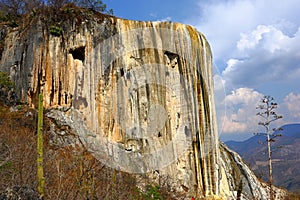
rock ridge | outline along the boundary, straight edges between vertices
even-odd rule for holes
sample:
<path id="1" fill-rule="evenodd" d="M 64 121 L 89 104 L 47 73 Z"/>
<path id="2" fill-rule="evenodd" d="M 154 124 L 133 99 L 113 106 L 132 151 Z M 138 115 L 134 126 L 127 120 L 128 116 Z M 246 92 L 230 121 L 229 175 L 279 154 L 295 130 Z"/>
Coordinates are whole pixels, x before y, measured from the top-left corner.
<path id="1" fill-rule="evenodd" d="M 266 199 L 267 190 L 256 178 L 252 172 L 243 164 L 239 156 L 224 146 L 219 144 L 216 120 L 212 72 L 212 54 L 209 44 L 203 35 L 191 26 L 170 22 L 152 22 L 132 21 L 103 15 L 103 16 L 68 18 L 60 24 L 62 35 L 51 34 L 50 27 L 40 17 L 23 27 L 5 30 L 4 44 L 0 65 L 0 70 L 9 73 L 11 78 L 16 84 L 16 93 L 19 101 L 37 107 L 37 94 L 42 93 L 44 97 L 44 106 L 50 110 L 47 116 L 60 121 L 73 129 L 88 149 L 99 159 L 110 167 L 137 174 L 144 173 L 155 180 L 155 176 L 166 176 L 171 177 L 170 183 L 175 190 L 186 194 L 186 198 L 217 196 L 224 199 L 236 199 L 239 181 L 246 185 L 246 189 L 240 190 L 244 199 Z M 231 166 L 236 166 L 235 171 L 231 171 Z"/>

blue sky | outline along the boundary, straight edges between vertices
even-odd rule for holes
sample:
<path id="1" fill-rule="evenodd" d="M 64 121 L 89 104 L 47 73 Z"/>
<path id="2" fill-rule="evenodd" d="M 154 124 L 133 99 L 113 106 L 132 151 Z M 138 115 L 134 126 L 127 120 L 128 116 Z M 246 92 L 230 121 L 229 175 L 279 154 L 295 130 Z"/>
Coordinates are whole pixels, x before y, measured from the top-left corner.
<path id="1" fill-rule="evenodd" d="M 259 118 L 254 114 L 257 112 L 255 108 L 260 98 L 264 95 L 272 95 L 279 104 L 278 114 L 282 114 L 284 118 L 276 125 L 281 125 L 289 123 L 300 123 L 300 0 L 287 0 L 283 1 L 265 0 L 193 0 L 177 1 L 165 0 L 157 1 L 130 0 L 124 1 L 106 0 L 107 8 L 112 8 L 116 16 L 128 19 L 152 21 L 163 20 L 185 23 L 194 26 L 207 37 L 213 52 L 214 64 L 218 72 L 214 75 L 215 85 L 219 132 L 221 140 L 242 140 L 252 136 L 253 132 L 261 131 L 257 124 Z"/>

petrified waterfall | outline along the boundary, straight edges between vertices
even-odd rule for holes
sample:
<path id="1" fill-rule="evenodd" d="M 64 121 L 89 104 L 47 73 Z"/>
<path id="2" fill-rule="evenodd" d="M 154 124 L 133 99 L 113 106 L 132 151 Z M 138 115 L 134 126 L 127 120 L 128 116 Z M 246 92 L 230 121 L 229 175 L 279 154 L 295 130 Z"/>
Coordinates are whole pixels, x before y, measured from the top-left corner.
<path id="1" fill-rule="evenodd" d="M 42 93 L 44 97 L 44 107 L 51 108 L 47 116 L 62 121 L 74 130 L 89 150 L 104 163 L 113 168 L 137 174 L 145 173 L 154 180 L 161 176 L 169 177 L 171 186 L 177 191 L 185 192 L 187 197 L 217 195 L 221 197 L 234 197 L 239 180 L 230 180 L 228 174 L 231 164 L 226 159 L 221 159 L 217 135 L 216 118 L 214 103 L 212 71 L 212 59 L 210 47 L 204 36 L 191 26 L 168 22 L 140 22 L 101 16 L 81 20 L 77 18 L 66 20 L 62 25 L 63 33 L 59 36 L 50 34 L 48 26 L 38 19 L 32 22 L 26 28 L 6 29 L 0 69 L 8 72 L 16 84 L 18 100 L 36 107 L 37 94 Z M 245 191 L 251 199 L 254 190 Z M 258 192 L 257 196 L 262 197 L 263 193 Z M 261 186 L 257 190 L 263 190 Z"/>

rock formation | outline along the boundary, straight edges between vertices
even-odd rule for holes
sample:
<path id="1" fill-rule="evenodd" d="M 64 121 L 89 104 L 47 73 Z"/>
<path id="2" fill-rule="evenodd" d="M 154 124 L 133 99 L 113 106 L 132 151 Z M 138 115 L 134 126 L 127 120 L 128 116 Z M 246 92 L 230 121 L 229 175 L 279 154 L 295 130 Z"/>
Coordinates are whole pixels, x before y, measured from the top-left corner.
<path id="1" fill-rule="evenodd" d="M 204 36 L 191 26 L 168 22 L 149 22 L 131 21 L 98 14 L 91 16 L 82 14 L 63 19 L 59 24 L 62 34 L 51 33 L 51 26 L 44 17 L 35 17 L 26 24 L 13 29 L 4 26 L 1 36 L 5 43 L 0 63 L 0 70 L 8 72 L 15 83 L 19 101 L 36 107 L 37 95 L 42 92 L 44 99 L 44 105 L 48 110 L 47 117 L 55 119 L 58 123 L 68 126 L 77 134 L 88 149 L 99 159 L 112 168 L 138 174 L 145 174 L 152 179 L 159 182 L 160 177 L 167 177 L 173 190 L 185 194 L 188 200 L 191 196 L 199 197 L 216 196 L 226 199 L 235 199 L 239 194 L 246 199 L 267 199 L 267 189 L 256 178 L 236 154 L 219 144 L 218 139 L 214 101 L 212 71 L 212 57 L 210 47 Z"/>

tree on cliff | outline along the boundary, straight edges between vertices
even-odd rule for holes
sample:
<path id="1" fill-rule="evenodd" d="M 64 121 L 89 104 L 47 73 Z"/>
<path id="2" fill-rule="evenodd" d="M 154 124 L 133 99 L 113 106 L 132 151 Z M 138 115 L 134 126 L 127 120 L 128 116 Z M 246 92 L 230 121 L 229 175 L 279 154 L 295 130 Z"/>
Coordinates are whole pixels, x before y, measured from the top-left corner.
<path id="1" fill-rule="evenodd" d="M 1 20 L 7 19 L 9 20 L 14 19 L 18 16 L 32 12 L 37 12 L 35 11 L 43 7 L 52 7 L 58 9 L 59 9 L 68 4 L 72 4 L 79 7 L 88 8 L 98 12 L 104 13 L 113 14 L 113 13 L 112 9 L 107 10 L 107 5 L 101 0 L 0 0 L 0 16 Z"/>
<path id="2" fill-rule="evenodd" d="M 272 186 L 273 182 L 272 167 L 272 161 L 271 157 L 272 155 L 271 146 L 271 142 L 275 142 L 275 138 L 279 136 L 281 136 L 281 134 L 276 134 L 281 130 L 283 129 L 279 128 L 273 128 L 271 131 L 271 123 L 277 120 L 282 118 L 282 116 L 276 114 L 275 109 L 277 109 L 278 105 L 278 104 L 274 102 L 274 98 L 270 96 L 264 96 L 261 100 L 259 105 L 255 108 L 261 110 L 256 114 L 259 116 L 264 119 L 257 124 L 263 126 L 264 126 L 266 131 L 265 133 L 254 133 L 257 135 L 265 135 L 267 139 L 268 158 L 269 166 L 269 174 L 270 194 L 270 199 L 272 200 L 274 199 L 273 194 Z"/>
<path id="3" fill-rule="evenodd" d="M 0 0 L 0 7 L 1 15 L 10 15 L 10 17 L 16 16 L 28 13 L 34 10 L 35 9 L 40 8 L 43 4 L 44 6 L 44 1 L 42 0 Z"/>
<path id="4" fill-rule="evenodd" d="M 13 105 L 11 104 L 15 103 L 15 93 L 14 88 L 15 90 L 15 85 L 7 73 L 3 72 L 0 71 L 0 103 L 3 103 L 9 105 Z"/>
<path id="5" fill-rule="evenodd" d="M 67 4 L 73 4 L 79 7 L 91 9 L 98 12 L 104 13 L 108 13 L 112 14 L 112 10 L 107 10 L 107 5 L 101 0 L 46 0 L 48 1 L 43 1 L 47 6 L 51 6 L 56 8 L 60 8 L 66 5 Z"/>
<path id="6" fill-rule="evenodd" d="M 113 10 L 111 9 L 107 10 L 107 5 L 101 0 L 75 0 L 70 2 L 77 4 L 76 5 L 80 7 L 89 8 L 96 11 L 103 13 L 113 14 Z"/>

